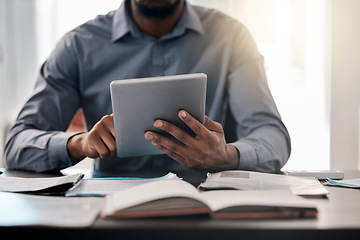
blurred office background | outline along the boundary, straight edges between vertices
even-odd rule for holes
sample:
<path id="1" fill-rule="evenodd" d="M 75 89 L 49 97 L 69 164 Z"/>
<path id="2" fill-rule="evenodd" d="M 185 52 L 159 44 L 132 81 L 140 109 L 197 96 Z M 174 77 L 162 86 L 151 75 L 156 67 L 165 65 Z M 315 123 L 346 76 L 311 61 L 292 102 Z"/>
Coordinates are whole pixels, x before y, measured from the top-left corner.
<path id="1" fill-rule="evenodd" d="M 237 19 L 245 24 L 253 35 L 265 59 L 265 64 L 269 85 L 281 114 L 292 138 L 292 153 L 289 161 L 284 169 L 360 169 L 359 139 L 360 125 L 360 1 L 356 0 L 190 0 L 191 3 L 217 9 Z M 118 8 L 122 0 L 0 0 L 0 150 L 3 151 L 6 126 L 14 120 L 20 109 L 32 91 L 39 68 L 63 34 L 80 24 L 97 16 Z"/>

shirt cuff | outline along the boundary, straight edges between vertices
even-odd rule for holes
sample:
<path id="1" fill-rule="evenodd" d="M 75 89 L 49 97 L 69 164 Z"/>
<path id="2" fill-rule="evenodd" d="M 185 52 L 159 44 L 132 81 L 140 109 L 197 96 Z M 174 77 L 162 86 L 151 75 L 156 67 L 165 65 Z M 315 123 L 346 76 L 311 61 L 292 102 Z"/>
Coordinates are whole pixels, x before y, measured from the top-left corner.
<path id="1" fill-rule="evenodd" d="M 242 141 L 238 141 L 238 142 L 231 143 L 228 145 L 232 145 L 236 147 L 239 152 L 239 162 L 238 169 L 244 170 L 248 170 L 252 171 L 256 170 L 257 156 L 256 152 L 253 146 L 250 144 L 246 142 Z"/>
<path id="2" fill-rule="evenodd" d="M 48 152 L 49 162 L 55 164 L 50 168 L 55 169 L 62 169 L 73 165 L 73 163 L 68 153 L 67 148 L 67 143 L 69 139 L 75 135 L 79 134 L 79 132 L 73 132 L 69 133 L 63 132 L 57 132 L 50 138 Z"/>

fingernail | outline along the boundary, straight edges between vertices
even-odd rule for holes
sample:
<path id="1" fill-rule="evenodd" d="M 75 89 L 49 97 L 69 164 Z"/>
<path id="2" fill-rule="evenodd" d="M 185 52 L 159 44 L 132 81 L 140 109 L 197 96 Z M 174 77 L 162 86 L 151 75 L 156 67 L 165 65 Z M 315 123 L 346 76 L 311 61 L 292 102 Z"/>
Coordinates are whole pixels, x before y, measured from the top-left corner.
<path id="1" fill-rule="evenodd" d="M 163 123 L 160 121 L 156 121 L 154 124 L 155 127 L 159 128 L 163 127 Z"/>
<path id="2" fill-rule="evenodd" d="M 153 135 L 149 133 L 147 133 L 146 135 L 145 133 L 145 138 L 149 140 L 152 140 L 153 139 Z"/>
<path id="3" fill-rule="evenodd" d="M 185 111 L 182 111 L 180 114 L 182 118 L 186 118 L 187 115 Z"/>

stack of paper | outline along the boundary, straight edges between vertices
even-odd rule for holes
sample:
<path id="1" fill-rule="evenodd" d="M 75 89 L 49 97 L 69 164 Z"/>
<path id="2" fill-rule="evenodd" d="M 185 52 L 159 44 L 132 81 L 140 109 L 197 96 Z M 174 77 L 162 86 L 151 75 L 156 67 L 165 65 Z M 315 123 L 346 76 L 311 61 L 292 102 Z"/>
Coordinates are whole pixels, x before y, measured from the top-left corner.
<path id="1" fill-rule="evenodd" d="M 54 193 L 61 193 L 65 192 L 69 189 L 74 186 L 81 181 L 84 175 L 80 173 L 75 175 L 55 177 L 45 178 L 30 178 L 12 177 L 8 177 L 0 176 L 0 191 L 24 193 L 47 193 L 45 194 Z"/>
<path id="2" fill-rule="evenodd" d="M 233 170 L 235 171 L 226 171 L 210 174 L 208 176 L 204 183 L 200 184 L 199 188 L 204 190 L 219 189 L 228 189 L 251 190 L 268 190 L 283 189 L 291 190 L 292 193 L 298 195 L 310 196 L 319 195 L 325 195 L 329 193 L 327 189 L 316 179 L 313 177 L 299 177 L 277 174 L 271 174 L 247 171 Z"/>

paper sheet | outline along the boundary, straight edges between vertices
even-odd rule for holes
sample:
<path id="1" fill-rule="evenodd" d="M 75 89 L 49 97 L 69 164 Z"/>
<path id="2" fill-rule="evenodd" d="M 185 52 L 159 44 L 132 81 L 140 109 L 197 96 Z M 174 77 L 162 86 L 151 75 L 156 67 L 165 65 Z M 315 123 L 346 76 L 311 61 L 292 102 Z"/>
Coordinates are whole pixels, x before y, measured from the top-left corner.
<path id="1" fill-rule="evenodd" d="M 176 175 L 177 174 L 169 173 L 166 175 L 161 177 L 153 178 L 97 178 L 85 179 L 77 186 L 66 193 L 66 197 L 81 196 L 103 196 L 134 187 L 142 184 L 154 181 L 165 180 L 180 180 Z"/>
<path id="2" fill-rule="evenodd" d="M 28 178 L 14 177 L 10 177 L 0 176 L 0 191 L 13 192 L 34 192 L 39 191 L 53 187 L 62 185 L 69 184 L 69 188 L 76 183 L 82 179 L 83 174 L 79 173 L 80 174 L 76 174 L 69 176 L 65 176 L 45 178 Z"/>
<path id="3" fill-rule="evenodd" d="M 102 200 L 101 198 L 71 198 L 48 196 L 43 196 L 23 194 L 16 193 L 0 192 L 0 210 L 1 214 L 0 221 L 0 226 L 40 226 L 63 227 L 87 227 L 91 226 L 97 217 L 101 206 Z"/>

